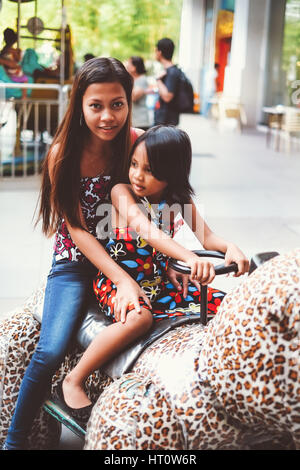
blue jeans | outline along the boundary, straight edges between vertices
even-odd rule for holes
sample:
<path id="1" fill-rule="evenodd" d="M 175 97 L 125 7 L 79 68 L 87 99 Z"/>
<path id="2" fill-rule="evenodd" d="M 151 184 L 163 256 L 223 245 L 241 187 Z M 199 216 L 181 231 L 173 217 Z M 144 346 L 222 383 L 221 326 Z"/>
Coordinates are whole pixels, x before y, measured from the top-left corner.
<path id="1" fill-rule="evenodd" d="M 25 446 L 33 421 L 45 398 L 50 389 L 52 377 L 63 361 L 71 342 L 76 332 L 85 309 L 88 296 L 92 288 L 92 280 L 98 270 L 88 261 L 80 262 L 62 260 L 58 261 L 54 260 L 49 274 L 45 294 L 41 331 L 39 342 L 22 381 L 15 410 L 5 443 L 8 449 L 21 449 Z"/>

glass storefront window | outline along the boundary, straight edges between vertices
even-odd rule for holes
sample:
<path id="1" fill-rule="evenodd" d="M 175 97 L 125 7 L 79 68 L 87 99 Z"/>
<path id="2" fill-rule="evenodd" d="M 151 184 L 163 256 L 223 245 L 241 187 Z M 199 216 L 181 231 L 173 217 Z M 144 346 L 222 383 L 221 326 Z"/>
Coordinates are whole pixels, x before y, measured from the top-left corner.
<path id="1" fill-rule="evenodd" d="M 215 98 L 216 94 L 223 92 L 224 85 L 225 69 L 230 61 L 231 44 L 233 29 L 235 0 L 222 0 L 218 2 L 215 0 L 206 0 L 205 5 L 205 27 L 204 42 L 203 61 L 201 95 L 202 106 L 201 111 L 203 115 L 207 116 L 212 103 Z"/>

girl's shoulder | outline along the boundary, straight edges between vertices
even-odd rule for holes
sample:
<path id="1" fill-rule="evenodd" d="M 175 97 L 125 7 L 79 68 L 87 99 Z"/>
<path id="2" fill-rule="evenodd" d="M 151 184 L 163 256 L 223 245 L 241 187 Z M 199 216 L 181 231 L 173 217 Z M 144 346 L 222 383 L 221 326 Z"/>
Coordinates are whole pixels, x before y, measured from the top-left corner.
<path id="1" fill-rule="evenodd" d="M 113 186 L 111 190 L 111 196 L 118 195 L 134 194 L 133 193 L 130 184 L 122 183 L 118 183 Z"/>
<path id="2" fill-rule="evenodd" d="M 56 158 L 60 148 L 60 143 L 56 143 L 50 148 L 48 156 L 48 168 L 50 179 L 51 181 L 52 179 L 55 163 L 56 163 Z"/>
<path id="3" fill-rule="evenodd" d="M 131 200 L 131 202 L 138 202 L 136 196 L 132 190 L 132 188 L 130 184 L 121 183 L 115 184 L 111 190 L 111 200 L 114 206 L 115 204 L 119 205 L 120 199 L 118 198 L 123 197 Z"/>
<path id="4" fill-rule="evenodd" d="M 145 131 L 139 128 L 133 128 L 132 126 L 131 131 L 131 135 L 132 145 L 134 144 L 138 137 L 144 133 Z"/>

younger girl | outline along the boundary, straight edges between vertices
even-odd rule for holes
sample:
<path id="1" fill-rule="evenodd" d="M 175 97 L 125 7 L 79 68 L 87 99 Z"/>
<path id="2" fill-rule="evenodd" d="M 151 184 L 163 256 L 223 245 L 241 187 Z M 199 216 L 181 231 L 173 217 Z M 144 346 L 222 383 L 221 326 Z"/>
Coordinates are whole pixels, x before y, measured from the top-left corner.
<path id="1" fill-rule="evenodd" d="M 140 136 L 133 146 L 129 171 L 130 184 L 118 184 L 113 187 L 111 194 L 113 209 L 113 233 L 105 248 L 110 256 L 138 282 L 151 300 L 152 308 L 140 297 L 141 310 L 138 314 L 134 305 L 116 311 L 116 285 L 103 272 L 99 271 L 94 281 L 94 291 L 104 312 L 113 319 L 113 323 L 102 331 L 92 342 L 77 365 L 66 377 L 59 391 L 60 399 L 72 414 L 72 409 L 80 406 L 84 390 L 84 382 L 91 372 L 98 368 L 149 329 L 153 321 L 169 316 L 184 315 L 200 304 L 200 283 L 205 285 L 211 282 L 215 275 L 214 268 L 211 263 L 183 247 L 171 238 L 174 230 L 174 219 L 178 210 L 185 205 L 189 208 L 191 219 L 187 221 L 205 249 L 226 252 L 225 264 L 238 263 L 238 275 L 244 274 L 249 268 L 248 260 L 236 246 L 223 240 L 212 232 L 198 213 L 191 197 L 193 191 L 189 183 L 189 177 L 191 162 L 191 145 L 186 133 L 172 126 L 156 126 Z M 191 268 L 191 284 L 187 287 L 186 276 L 183 282 L 184 288 L 182 293 L 175 287 L 180 288 L 177 275 L 169 269 L 168 276 L 173 283 L 164 279 L 162 268 L 163 262 L 160 252 L 184 262 Z M 214 289 L 209 289 L 210 313 L 214 313 L 224 294 Z M 159 209 L 155 215 L 154 205 Z M 153 221 L 149 221 L 149 214 Z"/>

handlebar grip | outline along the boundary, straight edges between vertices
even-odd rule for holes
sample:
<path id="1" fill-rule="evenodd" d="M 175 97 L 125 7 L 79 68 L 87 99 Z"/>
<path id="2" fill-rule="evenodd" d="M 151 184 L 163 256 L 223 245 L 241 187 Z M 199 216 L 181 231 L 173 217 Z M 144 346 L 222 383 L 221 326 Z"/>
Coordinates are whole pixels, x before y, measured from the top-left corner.
<path id="1" fill-rule="evenodd" d="M 207 321 L 207 286 L 201 285 L 201 298 L 200 321 L 202 324 L 206 325 Z M 186 274 L 190 274 L 191 272 L 190 267 L 170 257 L 169 262 L 169 267 L 181 273 Z M 238 271 L 238 266 L 236 263 L 232 263 L 226 267 L 225 264 L 218 265 L 214 267 L 216 275 L 220 275 Z M 221 252 L 217 251 L 201 250 L 194 250 L 192 251 L 200 257 L 208 257 L 221 259 L 225 260 L 225 254 Z"/>
<path id="2" fill-rule="evenodd" d="M 223 264 L 216 266 L 215 267 L 215 274 L 217 275 L 221 275 L 226 274 L 232 272 L 237 272 L 238 270 L 238 265 L 235 263 L 231 263 L 230 265 L 226 266 Z M 190 274 L 191 271 L 189 266 L 184 265 L 179 262 L 179 261 L 173 259 L 169 259 L 169 266 L 173 269 L 183 274 Z"/>
<path id="3" fill-rule="evenodd" d="M 215 274 L 218 275 L 226 274 L 232 272 L 238 272 L 238 265 L 235 263 L 231 263 L 230 265 L 226 266 L 224 264 L 216 266 L 215 267 Z"/>

